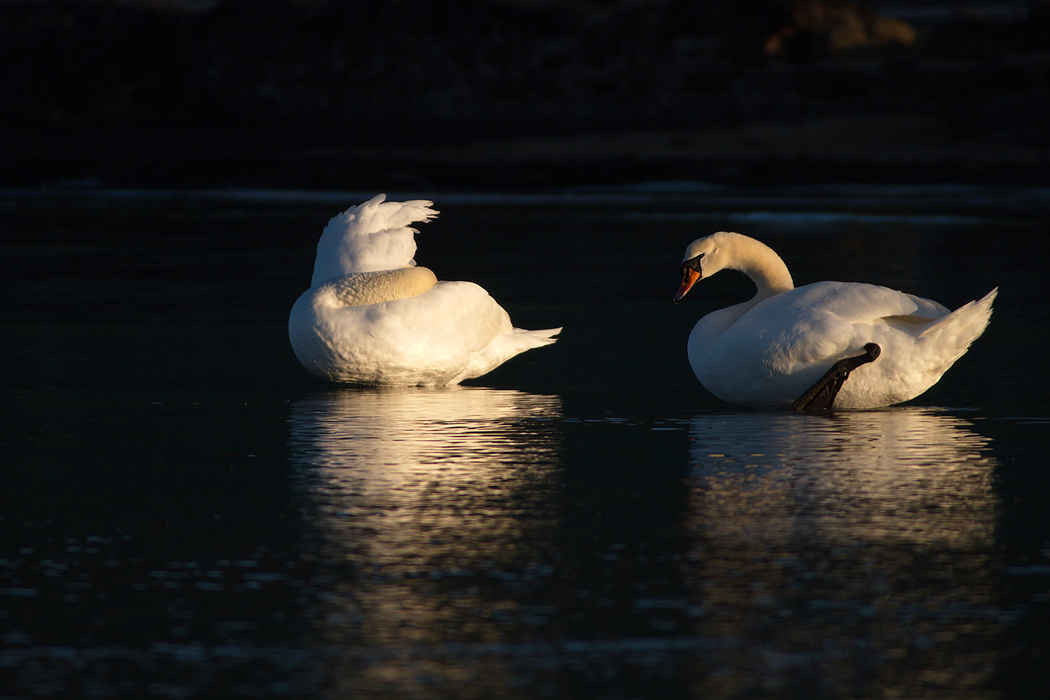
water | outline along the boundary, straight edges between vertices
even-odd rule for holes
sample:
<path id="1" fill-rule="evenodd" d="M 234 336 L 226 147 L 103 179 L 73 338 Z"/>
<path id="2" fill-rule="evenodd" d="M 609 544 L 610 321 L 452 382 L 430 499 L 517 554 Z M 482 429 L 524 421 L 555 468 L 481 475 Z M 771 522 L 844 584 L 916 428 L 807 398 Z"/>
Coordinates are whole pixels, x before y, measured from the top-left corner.
<path id="1" fill-rule="evenodd" d="M 1046 231 L 1040 217 L 972 205 L 915 193 L 903 198 L 726 197 L 695 191 L 661 195 L 641 191 L 537 199 L 437 198 L 442 217 L 422 229 L 417 258 L 444 278 L 473 279 L 486 287 L 524 328 L 566 327 L 557 345 L 524 354 L 469 386 L 435 390 L 353 390 L 320 384 L 297 365 L 286 339 L 286 311 L 308 282 L 316 238 L 330 215 L 361 197 L 122 195 L 6 198 L 2 209 L 4 406 L 0 530 L 0 697 L 368 697 L 1028 698 L 1050 651 L 1050 485 L 1045 456 L 1050 440 L 1045 260 L 1034 253 Z M 724 227 L 764 238 L 783 254 L 798 282 L 832 277 L 880 282 L 957 306 L 1001 286 L 992 327 L 936 387 L 905 407 L 821 417 L 736 410 L 705 394 L 684 359 L 685 338 L 698 315 L 748 295 L 747 281 L 726 273 L 706 282 L 677 307 L 671 303 L 681 251 L 692 238 Z"/>

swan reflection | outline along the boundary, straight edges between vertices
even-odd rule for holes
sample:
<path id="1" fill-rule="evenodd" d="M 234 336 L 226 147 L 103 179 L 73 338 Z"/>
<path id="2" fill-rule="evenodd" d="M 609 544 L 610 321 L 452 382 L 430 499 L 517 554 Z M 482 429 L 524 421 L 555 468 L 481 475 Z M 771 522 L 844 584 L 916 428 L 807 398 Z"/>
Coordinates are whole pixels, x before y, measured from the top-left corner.
<path id="1" fill-rule="evenodd" d="M 695 418 L 691 427 L 691 473 L 696 482 L 697 507 L 704 512 L 704 528 L 718 537 L 752 537 L 759 531 L 764 539 L 802 534 L 827 540 L 912 543 L 946 546 L 985 546 L 991 542 L 995 519 L 995 502 L 991 481 L 994 460 L 986 455 L 989 440 L 971 430 L 968 421 L 920 408 L 842 413 L 831 418 L 789 415 L 764 416 L 759 424 L 753 414 Z"/>
<path id="2" fill-rule="evenodd" d="M 453 387 L 444 389 L 383 389 L 327 392 L 294 404 L 291 417 L 291 445 L 295 462 L 303 468 L 315 521 L 325 540 L 328 555 L 338 558 L 362 558 L 381 566 L 414 567 L 443 555 L 493 554 L 518 536 L 515 514 L 530 507 L 530 488 L 543 481 L 558 453 L 549 436 L 549 423 L 526 419 L 549 419 L 560 415 L 559 397 L 479 388 Z"/>
<path id="3" fill-rule="evenodd" d="M 316 535 L 322 582 L 313 624 L 314 632 L 351 655 L 328 667 L 328 684 L 357 693 L 366 688 L 381 694 L 392 687 L 411 687 L 420 672 L 408 648 L 437 647 L 450 641 L 486 643 L 500 641 L 505 631 L 497 624 L 504 602 L 488 593 L 500 572 L 517 569 L 550 540 L 549 531 L 555 521 L 550 504 L 559 450 L 555 418 L 561 410 L 559 397 L 468 387 L 335 391 L 318 395 L 292 406 L 290 444 L 304 487 L 310 528 Z M 499 684 L 508 671 L 495 659 L 472 669 Z"/>
<path id="4" fill-rule="evenodd" d="M 688 523 L 704 610 L 703 633 L 740 643 L 725 659 L 743 690 L 757 677 L 767 692 L 821 693 L 829 684 L 857 696 L 917 696 L 934 691 L 959 696 L 989 684 L 998 659 L 997 645 L 1010 621 L 997 601 L 994 556 L 997 502 L 993 488 L 994 461 L 988 439 L 976 433 L 968 421 L 928 409 L 908 408 L 823 416 L 744 414 L 696 417 L 690 431 L 691 512 Z"/>

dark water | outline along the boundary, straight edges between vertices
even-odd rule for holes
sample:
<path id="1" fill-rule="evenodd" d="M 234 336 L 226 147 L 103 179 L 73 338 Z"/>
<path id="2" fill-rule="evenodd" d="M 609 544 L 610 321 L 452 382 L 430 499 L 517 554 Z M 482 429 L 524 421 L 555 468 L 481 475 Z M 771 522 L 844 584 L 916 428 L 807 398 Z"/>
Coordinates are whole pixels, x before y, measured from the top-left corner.
<path id="1" fill-rule="evenodd" d="M 423 228 L 417 260 L 447 279 L 472 279 L 486 287 L 524 328 L 566 327 L 557 345 L 522 355 L 470 386 L 443 390 L 352 390 L 321 384 L 299 367 L 286 341 L 285 314 L 309 280 L 314 245 L 326 220 L 357 198 L 13 197 L 0 201 L 4 373 L 0 503 L 0 697 L 622 698 L 1014 698 L 1042 687 L 1050 642 L 1050 386 L 1044 361 L 1047 336 L 1046 220 L 1037 212 L 978 206 L 996 193 L 945 199 L 922 191 L 867 200 L 604 196 L 535 200 L 437 199 L 443 216 Z M 707 395 L 688 370 L 684 341 L 697 316 L 750 294 L 746 280 L 727 273 L 706 282 L 679 306 L 671 304 L 681 252 L 695 237 L 724 227 L 755 235 L 782 252 L 798 283 L 829 278 L 878 282 L 957 306 L 1001 286 L 989 331 L 932 391 L 903 407 L 822 417 L 739 411 Z"/>

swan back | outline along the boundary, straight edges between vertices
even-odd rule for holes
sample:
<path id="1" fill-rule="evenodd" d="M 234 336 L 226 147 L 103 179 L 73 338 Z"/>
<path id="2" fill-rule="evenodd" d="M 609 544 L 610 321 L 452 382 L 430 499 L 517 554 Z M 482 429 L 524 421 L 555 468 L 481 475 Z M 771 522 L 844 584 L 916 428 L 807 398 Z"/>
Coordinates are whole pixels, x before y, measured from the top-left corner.
<path id="1" fill-rule="evenodd" d="M 413 256 L 416 250 L 414 235 L 417 231 L 409 226 L 413 223 L 427 221 L 439 213 L 431 208 L 432 202 L 424 200 L 401 202 L 385 202 L 386 194 L 379 194 L 367 202 L 350 208 L 329 220 L 319 240 L 311 286 L 316 287 L 336 277 L 350 273 L 369 272 L 414 266 Z"/>

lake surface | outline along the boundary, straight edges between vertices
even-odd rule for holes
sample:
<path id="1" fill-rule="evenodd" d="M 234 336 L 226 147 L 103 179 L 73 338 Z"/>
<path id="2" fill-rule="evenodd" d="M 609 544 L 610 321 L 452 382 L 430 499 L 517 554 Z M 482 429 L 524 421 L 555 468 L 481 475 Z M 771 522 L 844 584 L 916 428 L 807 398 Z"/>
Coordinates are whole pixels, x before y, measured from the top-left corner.
<path id="1" fill-rule="evenodd" d="M 287 342 L 286 313 L 309 282 L 316 239 L 330 216 L 368 196 L 271 193 L 11 193 L 1 198 L 3 409 L 0 502 L 0 697 L 619 698 L 1024 698 L 1043 685 L 1050 640 L 1050 383 L 1044 357 L 1049 342 L 1045 191 L 839 190 L 750 193 L 640 189 L 546 197 L 434 196 L 441 217 L 422 227 L 416 260 L 446 279 L 471 279 L 486 287 L 522 328 L 565 327 L 557 345 L 528 352 L 467 386 L 447 389 L 352 389 L 323 384 L 299 367 Z M 704 282 L 676 307 L 672 302 L 682 250 L 695 238 L 718 229 L 738 230 L 769 242 L 785 258 L 798 284 L 821 279 L 865 280 L 927 296 L 954 307 L 1001 287 L 991 327 L 936 387 L 905 406 L 822 417 L 740 410 L 716 400 L 695 381 L 685 357 L 686 336 L 699 315 L 749 296 L 749 281 L 731 272 Z"/>

